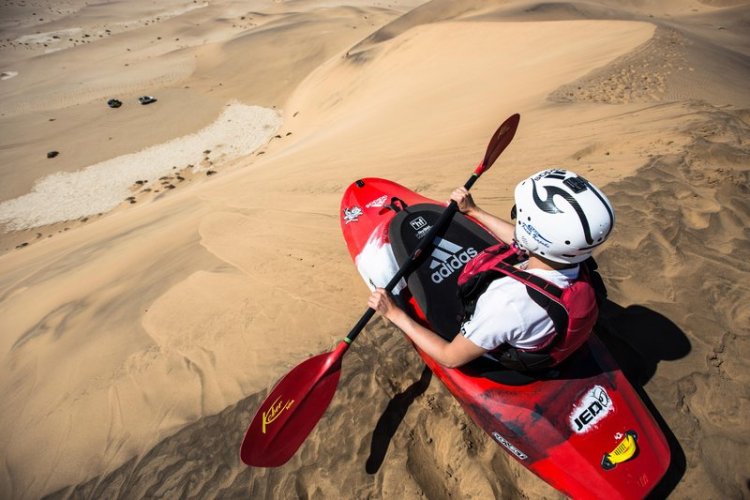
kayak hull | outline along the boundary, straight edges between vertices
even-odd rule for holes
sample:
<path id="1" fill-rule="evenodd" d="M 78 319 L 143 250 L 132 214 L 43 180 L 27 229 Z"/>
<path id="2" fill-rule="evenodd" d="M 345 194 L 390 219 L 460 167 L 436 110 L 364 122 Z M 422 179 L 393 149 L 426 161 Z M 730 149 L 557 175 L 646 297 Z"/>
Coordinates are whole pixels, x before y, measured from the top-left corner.
<path id="1" fill-rule="evenodd" d="M 488 377 L 471 365 L 455 369 L 445 368 L 417 349 L 426 364 L 453 395 L 467 414 L 513 458 L 560 491 L 574 498 L 643 498 L 659 483 L 670 463 L 669 446 L 660 428 L 601 341 L 593 335 L 585 346 L 575 353 L 556 371 L 555 376 L 532 380 L 522 384 L 511 384 Z M 371 288 L 384 287 L 399 266 L 391 244 L 389 225 L 398 212 L 413 205 L 438 203 L 393 182 L 375 178 L 365 178 L 354 183 L 345 191 L 341 206 L 341 225 L 348 250 L 365 282 Z M 430 326 L 423 309 L 408 291 L 401 294 L 415 318 Z M 393 292 L 399 294 L 407 285 L 402 281 Z"/>

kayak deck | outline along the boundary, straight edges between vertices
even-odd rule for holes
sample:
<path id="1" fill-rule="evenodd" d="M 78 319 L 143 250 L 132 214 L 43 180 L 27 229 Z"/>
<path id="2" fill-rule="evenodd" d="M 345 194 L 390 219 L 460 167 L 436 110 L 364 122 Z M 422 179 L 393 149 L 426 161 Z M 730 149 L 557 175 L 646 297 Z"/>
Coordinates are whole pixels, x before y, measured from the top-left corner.
<path id="1" fill-rule="evenodd" d="M 602 343 L 593 335 L 588 343 L 554 371 L 512 382 L 507 371 L 485 359 L 454 369 L 445 368 L 417 349 L 427 365 L 454 396 L 469 416 L 513 457 L 555 488 L 575 498 L 642 498 L 657 485 L 670 463 L 669 447 L 659 427 Z M 442 206 L 391 181 L 367 177 L 354 183 L 345 192 L 341 206 L 341 226 L 350 253 L 361 275 L 370 288 L 385 286 L 404 259 L 401 242 L 394 246 L 391 222 L 411 207 L 424 204 Z M 497 241 L 472 219 L 458 215 L 459 220 L 438 241 L 438 248 L 423 258 L 417 270 L 393 291 L 413 316 L 449 339 L 458 331 L 458 319 L 450 305 L 436 304 L 437 298 L 444 297 L 445 304 L 455 300 L 455 279 L 472 254 Z M 398 222 L 417 238 L 430 226 L 430 213 L 439 213 L 439 208 L 415 215 L 405 222 Z M 475 239 L 466 236 L 467 231 L 475 234 Z"/>

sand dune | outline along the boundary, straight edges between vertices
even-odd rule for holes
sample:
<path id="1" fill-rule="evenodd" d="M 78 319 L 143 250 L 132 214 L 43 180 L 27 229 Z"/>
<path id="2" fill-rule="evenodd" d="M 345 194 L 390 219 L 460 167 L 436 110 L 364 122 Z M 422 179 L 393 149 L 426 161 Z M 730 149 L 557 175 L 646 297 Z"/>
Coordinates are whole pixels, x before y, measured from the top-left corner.
<path id="1" fill-rule="evenodd" d="M 479 160 L 491 131 L 512 111 L 524 117 L 514 143 L 474 190 L 487 209 L 503 215 L 510 209 L 514 182 L 545 166 L 568 166 L 603 186 L 615 205 L 619 221 L 610 245 L 598 257 L 612 300 L 606 311 L 604 339 L 664 424 L 675 459 L 657 497 L 747 498 L 748 394 L 748 162 L 750 47 L 743 29 L 748 8 L 737 2 L 473 2 L 249 2 L 96 4 L 37 2 L 10 10 L 0 51 L 0 71 L 18 76 L 0 82 L 0 200 L 27 194 L 36 180 L 54 172 L 75 172 L 104 161 L 156 147 L 206 127 L 229 100 L 276 109 L 283 121 L 273 136 L 250 156 L 215 161 L 216 174 L 89 220 L 3 234 L 0 261 L 0 447 L 4 466 L 0 474 L 2 498 L 231 497 L 559 498 L 558 493 L 516 463 L 470 421 L 397 332 L 381 320 L 373 321 L 347 356 L 338 393 L 324 419 L 289 464 L 276 469 L 246 469 L 236 451 L 255 409 L 275 380 L 307 356 L 330 349 L 364 309 L 367 290 L 346 253 L 338 225 L 338 200 L 346 185 L 361 176 L 387 177 L 442 199 Z M 159 94 L 158 108 L 131 104 L 140 94 Z M 57 41 L 48 34 L 78 29 L 89 36 Z M 101 99 L 118 95 L 126 105 L 110 111 Z M 60 162 L 43 158 L 49 149 L 61 149 Z"/>

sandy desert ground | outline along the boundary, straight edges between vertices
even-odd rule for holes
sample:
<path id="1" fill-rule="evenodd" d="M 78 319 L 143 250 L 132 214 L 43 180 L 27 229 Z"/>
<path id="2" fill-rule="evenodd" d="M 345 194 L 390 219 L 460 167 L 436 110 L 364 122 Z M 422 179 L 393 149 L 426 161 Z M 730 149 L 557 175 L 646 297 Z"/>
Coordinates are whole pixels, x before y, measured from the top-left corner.
<path id="1" fill-rule="evenodd" d="M 467 177 L 499 122 L 516 111 L 523 117 L 514 142 L 474 189 L 475 198 L 492 212 L 508 214 L 515 182 L 544 167 L 569 167 L 601 186 L 616 206 L 617 228 L 598 258 L 612 300 L 604 314 L 617 331 L 606 342 L 664 426 L 672 447 L 673 464 L 654 496 L 676 498 L 750 498 L 750 381 L 750 91 L 750 4 L 731 0 L 452 1 L 196 0 L 147 1 L 2 0 L 0 24 L 0 266 L 0 498 L 560 498 L 560 494 L 512 460 L 466 416 L 398 332 L 379 318 L 371 323 L 345 359 L 340 387 L 327 414 L 292 461 L 277 469 L 247 469 L 239 462 L 238 447 L 247 424 L 274 381 L 308 356 L 331 349 L 366 308 L 367 291 L 350 260 L 339 229 L 339 199 L 348 184 L 363 176 L 386 177 L 440 200 Z M 153 95 L 158 101 L 141 106 L 136 99 Z M 106 106 L 111 97 L 123 102 L 119 109 Z"/>

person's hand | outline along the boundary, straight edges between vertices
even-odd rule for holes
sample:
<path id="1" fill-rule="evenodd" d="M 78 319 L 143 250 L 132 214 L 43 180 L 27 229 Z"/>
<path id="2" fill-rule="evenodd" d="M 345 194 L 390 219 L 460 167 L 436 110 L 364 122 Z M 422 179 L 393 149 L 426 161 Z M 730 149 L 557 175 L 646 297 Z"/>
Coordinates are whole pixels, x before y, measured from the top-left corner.
<path id="1" fill-rule="evenodd" d="M 457 203 L 458 208 L 460 212 L 465 213 L 471 212 L 477 208 L 470 193 L 463 187 L 459 187 L 453 191 L 450 198 Z"/>
<path id="2" fill-rule="evenodd" d="M 400 310 L 396 305 L 388 292 L 381 288 L 377 288 L 371 295 L 368 300 L 368 306 L 388 319 L 392 321 L 393 316 Z"/>

